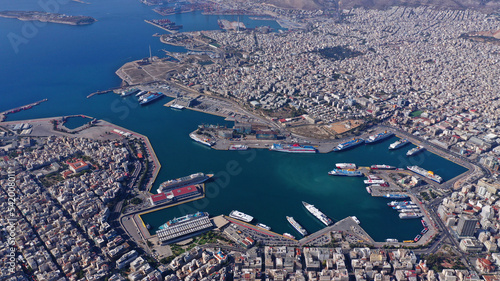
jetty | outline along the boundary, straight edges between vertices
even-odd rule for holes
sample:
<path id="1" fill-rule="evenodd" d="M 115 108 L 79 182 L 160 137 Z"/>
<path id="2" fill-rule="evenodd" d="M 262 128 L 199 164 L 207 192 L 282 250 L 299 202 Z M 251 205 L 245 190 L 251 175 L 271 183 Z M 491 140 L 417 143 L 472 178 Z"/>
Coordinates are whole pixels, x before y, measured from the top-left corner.
<path id="1" fill-rule="evenodd" d="M 47 98 L 46 98 L 39 101 L 22 106 L 14 108 L 14 109 L 7 110 L 3 112 L 0 113 L 0 122 L 4 120 L 8 114 L 19 112 L 19 111 L 24 110 L 30 109 L 34 106 L 39 105 L 39 104 L 48 100 Z"/>

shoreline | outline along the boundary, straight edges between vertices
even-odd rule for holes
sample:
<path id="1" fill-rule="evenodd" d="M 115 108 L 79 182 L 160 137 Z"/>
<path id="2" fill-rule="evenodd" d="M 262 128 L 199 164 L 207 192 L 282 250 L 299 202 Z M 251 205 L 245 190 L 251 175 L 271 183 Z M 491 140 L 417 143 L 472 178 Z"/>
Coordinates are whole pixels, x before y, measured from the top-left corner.
<path id="1" fill-rule="evenodd" d="M 111 139 L 116 136 L 119 138 L 123 138 L 123 136 L 113 133 L 113 129 L 118 129 L 126 133 L 129 133 L 135 137 L 141 139 L 143 142 L 147 151 L 149 160 L 153 161 L 153 169 L 151 177 L 146 185 L 146 190 L 149 194 L 149 191 L 152 187 L 161 168 L 161 165 L 151 143 L 150 142 L 148 137 L 126 128 L 122 127 L 101 119 L 99 119 L 97 124 L 84 129 L 73 134 L 59 131 L 53 130 L 53 126 L 49 121 L 56 120 L 60 120 L 63 116 L 34 119 L 25 120 L 7 121 L 0 122 L 0 126 L 23 123 L 30 123 L 33 127 L 31 134 L 25 136 L 46 137 L 51 135 L 55 135 L 71 137 L 83 137 L 98 140 Z M 79 115 L 92 119 L 94 118 L 80 113 Z M 84 126 L 83 125 L 71 131 L 75 131 Z M 113 128 L 110 130 L 104 130 L 107 128 Z M 105 134 L 109 132 L 109 136 Z"/>

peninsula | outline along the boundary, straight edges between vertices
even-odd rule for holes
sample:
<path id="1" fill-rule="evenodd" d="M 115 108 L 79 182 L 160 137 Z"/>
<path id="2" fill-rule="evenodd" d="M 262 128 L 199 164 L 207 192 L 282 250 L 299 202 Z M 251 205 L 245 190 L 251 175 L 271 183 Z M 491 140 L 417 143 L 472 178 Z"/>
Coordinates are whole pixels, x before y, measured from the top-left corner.
<path id="1" fill-rule="evenodd" d="M 14 18 L 25 21 L 36 21 L 56 23 L 72 25 L 86 25 L 91 24 L 97 20 L 93 18 L 88 16 L 73 16 L 62 14 L 50 13 L 35 11 L 0 11 L 0 17 L 10 18 Z"/>

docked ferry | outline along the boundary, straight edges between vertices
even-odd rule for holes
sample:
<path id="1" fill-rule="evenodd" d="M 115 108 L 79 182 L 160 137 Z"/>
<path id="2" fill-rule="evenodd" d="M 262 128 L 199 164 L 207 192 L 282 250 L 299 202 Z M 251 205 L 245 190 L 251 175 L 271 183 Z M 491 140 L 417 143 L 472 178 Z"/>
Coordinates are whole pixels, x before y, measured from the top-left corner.
<path id="1" fill-rule="evenodd" d="M 389 148 L 390 150 L 394 150 L 402 147 L 409 144 L 410 143 L 409 140 L 405 139 L 401 139 L 401 140 L 395 142 L 390 145 Z"/>
<path id="2" fill-rule="evenodd" d="M 336 169 L 335 169 L 327 173 L 330 175 L 335 176 L 363 176 L 362 172 L 357 170 Z"/>
<path id="3" fill-rule="evenodd" d="M 216 142 L 213 140 L 202 135 L 198 135 L 194 133 L 190 133 L 192 134 L 189 134 L 190 138 L 199 143 L 206 145 L 210 147 L 214 145 L 215 145 Z"/>
<path id="4" fill-rule="evenodd" d="M 411 149 L 405 154 L 408 156 L 413 156 L 419 153 L 424 151 L 425 149 L 424 147 L 418 146 L 416 147 Z"/>
<path id="5" fill-rule="evenodd" d="M 358 138 L 339 144 L 335 149 L 334 147 L 333 151 L 336 152 L 344 150 L 355 147 L 364 143 L 364 141 L 362 138 Z"/>
<path id="6" fill-rule="evenodd" d="M 161 98 L 165 96 L 164 95 L 163 93 L 150 93 L 150 95 L 144 96 L 144 98 L 141 97 L 139 104 L 141 105 L 145 105 Z"/>
<path id="7" fill-rule="evenodd" d="M 364 180 L 364 182 L 366 185 L 377 184 L 385 184 L 386 182 L 384 180 L 380 179 L 376 180 L 368 179 L 369 180 Z"/>
<path id="8" fill-rule="evenodd" d="M 229 146 L 229 150 L 247 150 L 248 148 L 248 146 L 247 145 L 239 144 L 232 144 Z"/>
<path id="9" fill-rule="evenodd" d="M 415 213 L 399 213 L 400 220 L 401 219 L 412 219 L 424 217 L 423 216 L 422 214 L 418 212 L 413 212 Z"/>
<path id="10" fill-rule="evenodd" d="M 287 216 L 286 218 L 291 225 L 303 236 L 306 236 L 308 234 L 306 230 L 296 221 L 295 220 L 293 217 Z"/>
<path id="11" fill-rule="evenodd" d="M 254 218 L 251 216 L 244 213 L 240 212 L 236 210 L 233 210 L 230 214 L 229 216 L 232 218 L 240 220 L 247 222 L 251 222 Z"/>
<path id="12" fill-rule="evenodd" d="M 357 168 L 356 164 L 352 163 L 336 163 L 336 168 L 341 169 L 355 169 Z"/>
<path id="13" fill-rule="evenodd" d="M 434 181 L 438 183 L 442 183 L 443 181 L 442 177 L 433 173 L 432 171 L 428 171 L 418 166 L 408 166 L 407 169 L 414 172 L 415 173 L 421 175 Z"/>
<path id="14" fill-rule="evenodd" d="M 130 88 L 130 89 L 122 91 L 120 94 L 120 96 L 124 97 L 137 93 L 139 90 L 136 88 Z"/>
<path id="15" fill-rule="evenodd" d="M 303 204 L 306 209 L 314 216 L 327 226 L 331 225 L 333 222 L 333 221 L 317 208 L 313 205 L 306 202 L 302 201 Z"/>
<path id="16" fill-rule="evenodd" d="M 395 168 L 397 167 L 383 164 L 381 165 L 371 165 L 370 169 L 381 169 L 390 170 L 397 169 Z"/>
<path id="17" fill-rule="evenodd" d="M 270 231 L 271 229 L 272 228 L 262 223 L 257 223 L 256 226 L 264 229 Z"/>
<path id="18" fill-rule="evenodd" d="M 388 194 L 384 195 L 385 198 L 394 199 L 404 199 L 409 197 L 408 195 L 402 194 Z"/>
<path id="19" fill-rule="evenodd" d="M 378 142 L 388 138 L 394 136 L 394 133 L 385 131 L 383 132 L 375 135 L 371 135 L 365 142 L 366 144 L 370 144 Z"/>
<path id="20" fill-rule="evenodd" d="M 318 151 L 312 146 L 306 146 L 297 144 L 289 145 L 278 144 L 274 143 L 270 148 L 269 150 L 284 152 L 293 153 L 315 153 Z"/>

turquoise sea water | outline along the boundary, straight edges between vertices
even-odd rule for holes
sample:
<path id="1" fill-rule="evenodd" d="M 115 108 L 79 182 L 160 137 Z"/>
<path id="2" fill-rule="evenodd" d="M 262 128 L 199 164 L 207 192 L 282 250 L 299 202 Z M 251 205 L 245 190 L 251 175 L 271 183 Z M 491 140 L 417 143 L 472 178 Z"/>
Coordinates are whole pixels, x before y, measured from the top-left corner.
<path id="1" fill-rule="evenodd" d="M 356 214 L 362 225 L 376 241 L 387 238 L 412 239 L 422 228 L 418 220 L 401 221 L 393 211 L 384 204 L 389 200 L 369 197 L 360 178 L 347 178 L 329 177 L 326 173 L 338 162 L 354 162 L 361 166 L 376 164 L 388 164 L 403 167 L 409 164 L 419 165 L 440 175 L 447 180 L 465 171 L 463 167 L 456 165 L 427 151 L 409 161 L 403 154 L 412 146 L 396 151 L 388 151 L 387 147 L 396 138 L 374 145 L 362 146 L 346 152 L 315 155 L 296 155 L 260 150 L 241 152 L 212 150 L 190 140 L 188 135 L 199 123 L 224 124 L 222 118 L 188 110 L 176 111 L 162 106 L 168 99 L 143 107 L 139 106 L 133 96 L 124 98 L 111 94 L 85 98 L 92 92 L 118 86 L 121 81 L 114 73 L 124 63 L 148 56 L 150 45 L 154 55 L 162 55 L 161 49 L 180 52 L 185 49 L 162 44 L 152 34 L 163 31 L 144 22 L 145 19 L 163 18 L 136 0 L 99 0 L 87 5 L 65 0 L 42 1 L 24 0 L 0 0 L 0 10 L 42 10 L 38 3 L 59 3 L 56 12 L 74 15 L 90 15 L 99 21 L 89 26 L 73 26 L 24 22 L 0 17 L 0 111 L 12 108 L 46 98 L 49 100 L 29 110 L 10 115 L 7 120 L 16 120 L 78 114 L 82 114 L 106 120 L 146 135 L 150 138 L 162 166 L 155 188 L 164 180 L 188 175 L 199 171 L 218 175 L 219 180 L 208 184 L 206 199 L 143 216 L 155 228 L 167 220 L 197 210 L 208 211 L 211 215 L 227 214 L 234 209 L 248 213 L 278 232 L 289 232 L 297 235 L 287 222 L 285 216 L 294 216 L 310 233 L 323 226 L 302 207 L 301 200 L 315 205 L 335 220 Z M 166 17 L 184 26 L 183 31 L 206 29 L 218 29 L 217 18 L 236 20 L 236 16 L 205 16 L 195 12 Z M 276 22 L 252 21 L 241 15 L 241 19 L 247 26 L 268 25 L 277 28 Z"/>

